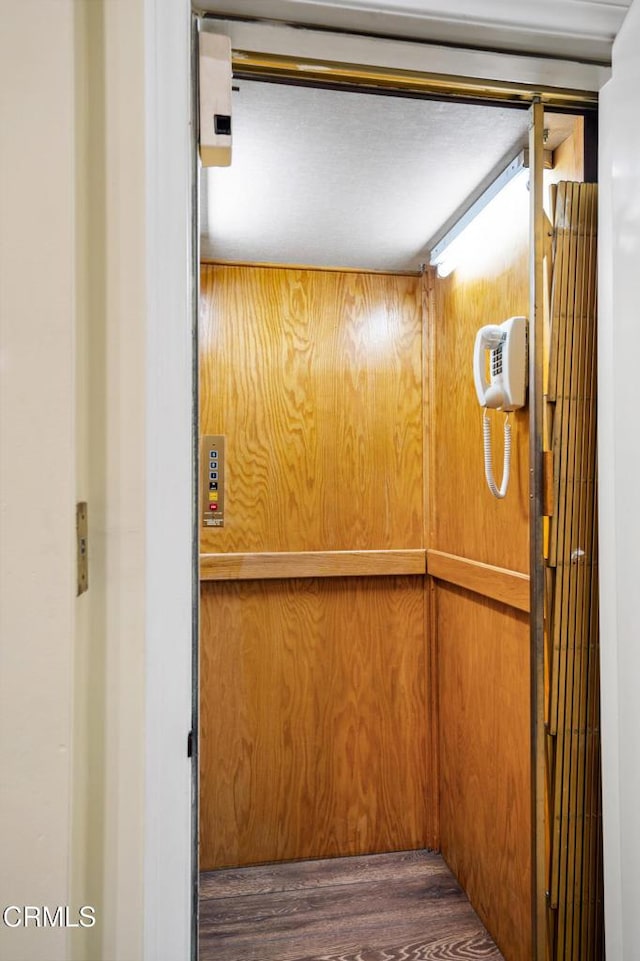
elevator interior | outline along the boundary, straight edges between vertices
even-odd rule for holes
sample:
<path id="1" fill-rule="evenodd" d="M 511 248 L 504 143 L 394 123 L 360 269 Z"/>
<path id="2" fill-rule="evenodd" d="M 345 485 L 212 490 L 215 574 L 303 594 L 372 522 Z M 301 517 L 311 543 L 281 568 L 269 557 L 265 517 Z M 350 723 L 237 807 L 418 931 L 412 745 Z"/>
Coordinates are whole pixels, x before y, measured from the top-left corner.
<path id="1" fill-rule="evenodd" d="M 455 268 L 444 277 L 428 261 L 435 240 L 527 145 L 528 111 L 512 107 L 387 96 L 244 80 L 235 82 L 233 166 L 203 171 L 201 184 L 200 425 L 201 436 L 200 869 L 426 848 L 440 850 L 508 961 L 525 961 L 531 954 L 531 785 L 529 609 L 529 427 L 527 407 L 512 414 L 513 449 L 508 496 L 499 501 L 488 491 L 483 472 L 482 417 L 473 386 L 472 354 L 478 328 L 529 313 L 529 206 L 526 169 L 473 222 Z M 548 181 L 584 179 L 585 126 L 583 117 L 547 114 Z M 494 459 L 499 474 L 503 453 L 495 428 Z M 202 524 L 208 505 L 223 524 Z"/>

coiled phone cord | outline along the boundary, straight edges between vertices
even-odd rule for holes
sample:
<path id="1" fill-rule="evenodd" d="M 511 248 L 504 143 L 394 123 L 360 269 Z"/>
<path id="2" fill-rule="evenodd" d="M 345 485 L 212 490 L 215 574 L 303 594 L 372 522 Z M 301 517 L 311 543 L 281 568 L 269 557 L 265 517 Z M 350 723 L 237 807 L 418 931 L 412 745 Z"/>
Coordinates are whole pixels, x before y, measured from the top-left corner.
<path id="1" fill-rule="evenodd" d="M 493 461 L 491 441 L 491 427 L 486 407 L 483 411 L 484 464 L 486 481 L 491 492 L 495 497 L 501 499 L 505 497 L 508 488 L 510 471 L 511 447 L 511 428 L 508 412 L 505 416 L 504 431 L 504 450 L 503 475 L 500 489 L 496 484 L 493 472 Z"/>

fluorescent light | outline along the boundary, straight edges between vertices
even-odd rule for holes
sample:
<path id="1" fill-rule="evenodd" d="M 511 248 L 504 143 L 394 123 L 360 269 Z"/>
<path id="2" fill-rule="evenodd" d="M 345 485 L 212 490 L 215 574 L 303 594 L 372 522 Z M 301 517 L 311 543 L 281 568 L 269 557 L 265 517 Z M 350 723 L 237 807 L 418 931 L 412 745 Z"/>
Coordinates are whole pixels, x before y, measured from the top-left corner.
<path id="1" fill-rule="evenodd" d="M 458 263 L 458 259 L 455 255 L 455 249 L 453 256 L 450 254 L 451 248 L 448 248 L 445 252 L 441 254 L 440 258 L 436 263 L 438 276 L 442 278 L 449 276 L 453 271 Z"/>
<path id="2" fill-rule="evenodd" d="M 478 256 L 485 257 L 504 234 L 504 230 L 519 215 L 521 207 L 526 211 L 528 207 L 526 188 L 527 180 L 526 175 L 527 169 L 525 153 L 521 152 L 491 183 L 480 195 L 462 208 L 454 224 L 431 245 L 430 264 L 437 267 L 439 277 L 446 277 L 459 265 Z"/>

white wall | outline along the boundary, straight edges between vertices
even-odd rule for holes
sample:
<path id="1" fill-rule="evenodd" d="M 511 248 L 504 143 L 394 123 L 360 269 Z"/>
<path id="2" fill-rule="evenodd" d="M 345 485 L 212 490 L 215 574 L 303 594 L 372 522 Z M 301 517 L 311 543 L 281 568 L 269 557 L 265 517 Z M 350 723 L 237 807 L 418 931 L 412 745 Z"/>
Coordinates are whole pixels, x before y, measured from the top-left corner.
<path id="1" fill-rule="evenodd" d="M 4 0 L 0 14 L 2 82 L 0 218 L 2 358 L 0 501 L 1 518 L 0 799 L 0 905 L 70 906 L 72 917 L 82 903 L 97 907 L 97 926 L 91 931 L 36 927 L 10 929 L 0 922 L 0 956 L 15 961 L 54 961 L 68 957 L 139 961 L 143 953 L 143 903 L 145 734 L 146 527 L 145 372 L 147 320 L 146 255 L 145 0 L 120 3 L 68 0 Z M 75 597 L 75 502 L 89 501 L 90 545 L 90 591 L 80 599 Z"/>
<path id="2" fill-rule="evenodd" d="M 637 106 L 640 96 L 640 2 L 635 1 L 614 47 L 613 77 L 601 94 L 599 337 L 599 465 L 603 795 L 605 862 L 605 925 L 608 957 L 617 961 L 636 961 L 640 943 L 640 819 L 637 814 L 640 797 L 640 698 L 637 691 L 640 678 L 640 509 L 638 499 L 640 468 L 640 436 L 634 419 L 640 406 L 640 379 L 637 371 L 640 354 L 640 326 L 638 322 L 640 298 L 640 113 Z"/>
<path id="3" fill-rule="evenodd" d="M 75 278 L 74 257 L 74 39 L 73 2 L 19 2 L 3 3 L 0 34 L 1 94 L 0 137 L 0 301 L 2 368 L 0 403 L 0 621 L 0 831 L 2 835 L 0 905 L 68 904 L 70 874 L 68 839 L 70 830 L 73 701 L 75 436 L 73 419 Z M 66 931 L 11 929 L 0 923 L 0 956 L 17 961 L 54 961 L 65 957 Z"/>
<path id="4" fill-rule="evenodd" d="M 2 344 L 0 394 L 0 618 L 1 630 L 0 653 L 0 829 L 3 845 L 0 875 L 0 906 L 66 903 L 69 885 L 68 852 L 72 716 L 74 474 L 74 199 L 73 30 L 72 3 L 13 3 L 3 9 L 0 47 L 2 112 L 0 118 L 0 316 Z M 55 961 L 65 955 L 65 932 L 14 931 L 0 924 L 0 956 L 20 961 Z M 57 109 L 44 111 L 41 106 L 45 92 Z M 20 98 L 9 97 L 9 90 L 20 90 Z"/>
<path id="5" fill-rule="evenodd" d="M 143 953 L 144 761 L 144 700 L 146 608 L 145 493 L 145 410 L 146 290 L 144 73 L 145 11 L 143 0 L 122 3 L 81 3 L 76 8 L 76 278 L 77 405 L 74 412 L 77 434 L 77 499 L 88 499 L 90 532 L 90 589 L 77 603 L 74 661 L 74 737 L 72 851 L 72 898 L 98 900 L 99 923 L 88 938 L 75 931 L 71 937 L 72 956 L 138 961 Z"/>
<path id="6" fill-rule="evenodd" d="M 105 559 L 106 498 L 105 443 L 106 421 L 104 344 L 106 332 L 105 243 L 105 135 L 104 16 L 101 3 L 75 5 L 75 144 L 76 302 L 75 325 L 76 357 L 75 420 L 76 428 L 76 498 L 89 504 L 90 546 L 90 590 L 76 600 L 74 671 L 74 742 L 72 776 L 71 863 L 71 903 L 89 903 L 98 907 L 103 920 L 94 929 L 76 929 L 71 938 L 71 956 L 78 961 L 95 961 L 101 957 L 104 934 L 104 865 L 106 803 L 105 794 L 105 722 L 106 700 L 105 669 L 107 643 Z"/>

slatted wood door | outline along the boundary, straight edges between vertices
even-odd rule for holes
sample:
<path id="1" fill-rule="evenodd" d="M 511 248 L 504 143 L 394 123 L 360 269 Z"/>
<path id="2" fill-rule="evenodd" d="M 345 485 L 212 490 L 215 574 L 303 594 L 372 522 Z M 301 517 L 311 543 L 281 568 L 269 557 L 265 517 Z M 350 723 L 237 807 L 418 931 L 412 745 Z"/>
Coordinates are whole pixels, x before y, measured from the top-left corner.
<path id="1" fill-rule="evenodd" d="M 554 467 L 553 500 L 548 553 L 548 637 L 549 693 L 546 713 L 549 827 L 548 900 L 549 958 L 553 961 L 578 961 L 602 958 L 604 949 L 602 860 L 603 856 L 600 747 L 600 689 L 596 455 L 597 329 L 596 319 L 597 185 L 565 182 L 558 184 L 554 215 L 554 262 L 551 307 L 551 350 L 549 367 L 548 408 Z"/>
<path id="2" fill-rule="evenodd" d="M 422 311 L 420 282 L 416 277 L 359 273 L 208 265 L 202 271 L 201 350 L 201 432 L 226 435 L 225 527 L 204 532 L 201 545 L 205 575 L 201 594 L 201 867 L 205 869 L 286 859 L 322 857 L 418 848 L 433 842 L 433 780 L 430 776 L 429 686 L 424 581 L 423 518 L 423 458 Z"/>

